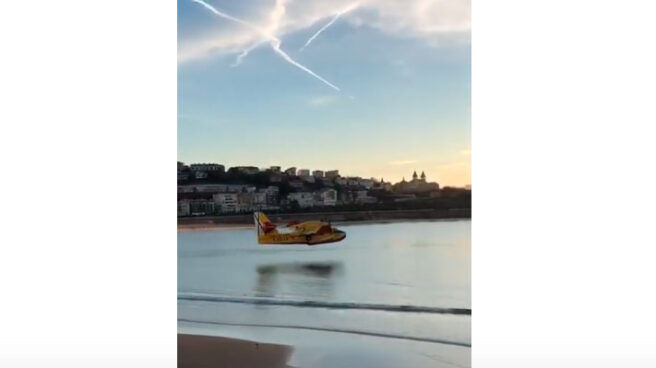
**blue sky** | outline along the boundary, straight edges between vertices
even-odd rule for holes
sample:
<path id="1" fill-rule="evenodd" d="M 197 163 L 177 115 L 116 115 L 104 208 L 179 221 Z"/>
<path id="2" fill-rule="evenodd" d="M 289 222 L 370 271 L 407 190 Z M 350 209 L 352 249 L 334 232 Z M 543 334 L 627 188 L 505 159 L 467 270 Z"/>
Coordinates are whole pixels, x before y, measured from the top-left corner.
<path id="1" fill-rule="evenodd" d="M 188 0 L 179 0 L 178 8 L 178 159 L 185 162 L 217 162 L 228 166 L 243 165 L 296 167 L 314 169 L 339 169 L 342 175 L 384 178 L 395 182 L 423 169 L 429 179 L 444 185 L 470 184 L 470 115 L 471 95 L 469 1 L 433 0 L 402 1 L 394 0 L 368 1 L 258 0 L 246 1 L 206 0 L 207 4 L 220 12 L 244 21 L 246 25 L 216 14 L 202 4 Z M 291 59 L 337 87 L 338 91 L 287 60 L 274 50 L 272 40 Z M 349 9 L 301 51 L 308 39 L 344 9 Z M 254 48 L 235 66 L 238 54 L 256 44 Z"/>

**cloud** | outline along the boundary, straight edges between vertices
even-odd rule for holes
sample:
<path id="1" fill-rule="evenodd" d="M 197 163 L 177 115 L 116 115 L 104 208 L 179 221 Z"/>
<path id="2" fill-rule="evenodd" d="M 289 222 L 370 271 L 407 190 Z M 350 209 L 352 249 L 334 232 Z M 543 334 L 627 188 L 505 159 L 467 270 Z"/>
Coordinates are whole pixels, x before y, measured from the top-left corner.
<path id="1" fill-rule="evenodd" d="M 389 164 L 394 166 L 403 165 L 413 164 L 419 162 L 416 160 L 412 159 L 410 160 L 400 160 L 390 161 Z"/>
<path id="2" fill-rule="evenodd" d="M 261 30 L 280 39 L 294 32 L 307 29 L 339 13 L 353 4 L 353 0 L 293 0 L 264 2 L 256 0 L 244 0 L 243 4 L 250 4 L 241 8 L 249 10 L 238 14 L 229 14 L 238 20 L 249 19 L 247 23 L 258 27 L 228 27 L 212 33 L 179 39 L 178 63 L 183 63 L 218 54 L 237 54 L 256 47 L 263 39 Z M 358 7 L 340 16 L 353 27 L 370 27 L 393 36 L 425 39 L 428 44 L 438 46 L 447 42 L 467 42 L 471 26 L 470 17 L 470 0 L 361 0 Z M 214 6 L 220 3 L 216 0 L 209 0 Z M 223 1 L 224 5 L 231 3 Z"/>
<path id="3" fill-rule="evenodd" d="M 325 96 L 321 96 L 315 97 L 309 100 L 309 104 L 315 106 L 321 106 L 328 105 L 333 103 L 337 100 L 336 96 L 327 95 Z"/>
<path id="4" fill-rule="evenodd" d="M 310 45 L 312 41 L 339 19 L 341 16 L 355 9 L 359 6 L 359 2 L 357 2 L 350 5 L 336 13 L 331 20 L 322 27 L 315 33 L 309 38 L 299 51 L 303 51 L 306 47 Z"/>
<path id="5" fill-rule="evenodd" d="M 275 33 L 285 12 L 285 5 L 288 0 L 277 0 L 276 5 L 270 15 L 271 22 L 267 28 L 262 28 L 252 23 L 248 22 L 219 10 L 202 0 L 190 0 L 204 7 L 208 10 L 220 17 L 226 20 L 243 25 L 243 26 L 256 32 L 263 40 L 268 40 L 270 45 L 273 50 L 286 61 L 309 74 L 335 90 L 339 91 L 339 88 L 303 65 L 294 60 L 285 52 L 280 47 L 282 42 L 276 37 Z M 248 53 L 249 48 L 242 52 L 238 58 L 236 64 Z"/>
<path id="6" fill-rule="evenodd" d="M 438 168 L 443 169 L 449 169 L 461 167 L 469 167 L 470 165 L 470 163 L 468 162 L 463 161 L 459 162 L 455 162 L 445 163 L 437 166 Z"/>

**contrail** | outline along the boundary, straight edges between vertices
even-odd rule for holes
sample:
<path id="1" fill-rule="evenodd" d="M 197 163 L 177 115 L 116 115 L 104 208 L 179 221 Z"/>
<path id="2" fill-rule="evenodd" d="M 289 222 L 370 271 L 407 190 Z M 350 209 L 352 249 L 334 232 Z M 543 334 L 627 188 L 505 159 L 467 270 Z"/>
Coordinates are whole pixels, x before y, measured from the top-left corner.
<path id="1" fill-rule="evenodd" d="M 353 10 L 359 6 L 359 2 L 357 2 L 350 5 L 344 9 L 335 14 L 335 16 L 326 24 L 318 30 L 315 34 L 311 36 L 305 44 L 299 51 L 303 51 L 317 36 L 334 23 L 344 14 Z"/>
<path id="2" fill-rule="evenodd" d="M 258 47 L 262 44 L 268 41 L 269 40 L 264 40 L 256 42 L 247 48 L 242 51 L 237 57 L 234 63 L 229 66 L 234 67 L 235 67 L 239 66 L 245 57 L 253 50 Z"/>
<path id="3" fill-rule="evenodd" d="M 340 92 L 340 89 L 336 86 L 321 77 L 309 69 L 297 62 L 293 60 L 290 56 L 280 49 L 280 41 L 272 41 L 271 44 L 272 48 L 282 57 L 290 63 L 305 71 L 316 78 L 323 82 L 327 85 Z"/>
<path id="4" fill-rule="evenodd" d="M 272 49 L 286 61 L 304 71 L 334 89 L 340 91 L 338 87 L 329 82 L 301 64 L 292 59 L 287 53 L 280 49 L 281 42 L 278 38 L 258 27 L 240 19 L 218 10 L 211 5 L 201 0 L 190 0 L 203 6 L 215 14 L 221 17 L 243 25 L 256 31 L 269 40 Z M 243 52 L 238 58 L 239 62 L 247 53 L 259 44 L 259 43 L 256 44 Z"/>

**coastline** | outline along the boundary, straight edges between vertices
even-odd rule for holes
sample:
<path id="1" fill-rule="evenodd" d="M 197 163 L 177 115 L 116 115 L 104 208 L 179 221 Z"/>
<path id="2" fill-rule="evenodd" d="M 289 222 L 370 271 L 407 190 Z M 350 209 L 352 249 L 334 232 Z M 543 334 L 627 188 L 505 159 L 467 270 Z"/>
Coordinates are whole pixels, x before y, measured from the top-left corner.
<path id="1" fill-rule="evenodd" d="M 257 342 L 226 337 L 183 334 L 178 333 L 178 367 L 218 367 L 222 366 L 237 367 L 286 367 L 293 351 L 292 347 L 285 345 Z"/>
<path id="2" fill-rule="evenodd" d="M 266 214 L 275 223 L 285 223 L 293 220 L 304 221 L 320 219 L 338 224 L 365 223 L 380 223 L 404 221 L 415 221 L 439 219 L 471 219 L 471 209 L 455 209 L 443 210 L 430 209 L 426 210 L 389 210 L 367 211 L 346 211 L 290 213 L 276 214 Z M 244 215 L 209 216 L 195 217 L 178 217 L 178 231 L 186 231 L 206 229 L 243 229 L 252 227 L 252 214 Z"/>

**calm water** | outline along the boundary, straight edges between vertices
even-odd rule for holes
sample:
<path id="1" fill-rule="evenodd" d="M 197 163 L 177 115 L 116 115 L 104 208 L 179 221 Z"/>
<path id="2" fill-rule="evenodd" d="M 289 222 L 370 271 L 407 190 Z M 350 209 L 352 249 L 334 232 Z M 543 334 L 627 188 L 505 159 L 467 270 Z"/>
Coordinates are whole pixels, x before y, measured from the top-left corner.
<path id="1" fill-rule="evenodd" d="M 292 359 L 295 366 L 338 366 L 344 362 L 331 363 L 329 351 L 340 351 L 333 356 L 343 356 L 348 350 L 360 355 L 374 344 L 378 347 L 388 345 L 391 356 L 379 361 L 370 361 L 371 366 L 391 366 L 394 357 L 414 366 L 469 366 L 471 316 L 467 314 L 443 313 L 442 308 L 471 309 L 470 280 L 470 221 L 443 221 L 345 225 L 338 226 L 348 234 L 343 242 L 310 247 L 302 245 L 288 246 L 265 246 L 257 244 L 255 233 L 253 229 L 178 232 L 178 308 L 179 330 L 186 332 L 207 333 L 293 344 L 299 348 Z M 404 305 L 426 308 L 424 313 L 403 311 Z M 324 360 L 316 360 L 317 352 L 322 354 Z M 269 305 L 253 303 L 264 299 Z M 359 365 L 367 366 L 367 362 L 361 361 Z"/>

